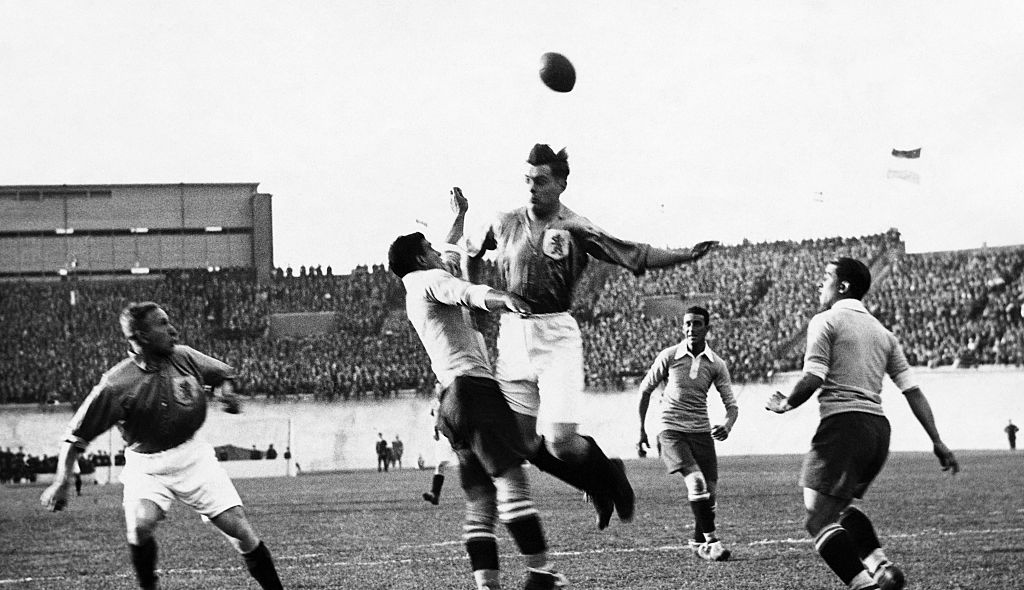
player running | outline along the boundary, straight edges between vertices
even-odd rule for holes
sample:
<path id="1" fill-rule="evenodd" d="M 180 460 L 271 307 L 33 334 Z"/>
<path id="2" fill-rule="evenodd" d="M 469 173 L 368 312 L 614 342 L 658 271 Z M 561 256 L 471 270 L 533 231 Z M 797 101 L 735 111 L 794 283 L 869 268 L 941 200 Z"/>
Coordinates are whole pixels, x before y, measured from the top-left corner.
<path id="1" fill-rule="evenodd" d="M 530 307 L 517 296 L 462 280 L 451 274 L 457 267 L 457 260 L 444 261 L 420 232 L 399 237 L 389 248 L 389 268 L 401 278 L 406 290 L 406 311 L 429 356 L 435 376 L 445 389 L 440 400 L 438 426 L 458 455 L 461 481 L 467 500 L 463 538 L 478 589 L 500 589 L 499 568 L 495 522 L 500 520 L 507 528 L 525 559 L 528 570 L 526 590 L 545 590 L 567 586 L 566 577 L 552 570 L 539 514 L 530 497 L 530 486 L 522 464 L 528 453 L 514 416 L 493 377 L 483 335 L 473 328 L 469 308 L 486 311 L 503 310 L 515 313 L 530 313 Z"/>
<path id="2" fill-rule="evenodd" d="M 699 557 L 711 561 L 726 561 L 731 555 L 718 538 L 715 525 L 716 495 L 718 466 L 714 440 L 723 441 L 727 439 L 738 417 L 738 407 L 733 394 L 731 380 L 726 362 L 706 345 L 706 336 L 710 326 L 710 313 L 702 307 L 694 306 L 687 309 L 683 317 L 684 341 L 661 351 L 639 386 L 640 398 L 639 407 L 640 429 L 638 448 L 645 444 L 649 445 L 645 422 L 652 392 L 662 383 L 666 384 L 661 400 L 659 444 L 662 449 L 661 456 L 669 474 L 682 473 L 687 490 L 689 503 L 695 518 L 694 537 L 688 545 Z M 708 415 L 707 396 L 712 384 L 716 388 L 726 409 L 726 423 L 712 426 Z"/>
<path id="3" fill-rule="evenodd" d="M 818 391 L 821 420 L 804 461 L 800 481 L 804 490 L 805 528 L 814 538 L 815 549 L 832 570 L 853 590 L 870 589 L 897 590 L 905 585 L 904 575 L 885 555 L 869 517 L 851 502 L 861 497 L 880 472 L 888 455 L 891 428 L 881 406 L 882 380 L 886 373 L 900 389 L 916 418 L 930 438 L 942 468 L 957 474 L 959 463 L 938 434 L 930 404 L 915 381 L 903 351 L 895 336 L 868 312 L 861 300 L 871 287 L 871 271 L 861 261 L 840 257 L 828 262 L 820 288 L 820 303 L 824 310 L 809 321 L 803 375 L 787 396 L 778 391 L 769 398 L 767 409 L 780 414 L 800 406 Z"/>
<path id="4" fill-rule="evenodd" d="M 635 496 L 620 460 L 609 460 L 592 437 L 578 435 L 578 413 L 584 386 L 583 348 L 580 328 L 570 312 L 574 288 L 591 257 L 629 269 L 638 275 L 650 268 L 662 268 L 695 261 L 706 255 L 717 242 L 703 242 L 686 251 L 666 250 L 618 239 L 562 204 L 560 198 L 566 188 L 569 166 L 565 149 L 556 154 L 549 146 L 537 143 L 529 153 L 526 180 L 530 195 L 528 205 L 498 216 L 477 235 L 467 235 L 468 278 L 478 280 L 479 261 L 487 250 L 496 250 L 498 267 L 508 290 L 528 302 L 533 310 L 532 316 L 502 315 L 497 345 L 499 351 L 495 375 L 531 449 L 530 461 L 541 469 L 588 493 L 598 513 L 598 528 L 607 527 L 614 508 L 623 522 L 632 519 Z M 537 433 L 537 418 L 542 402 L 551 427 L 544 438 Z M 468 203 L 458 213 L 455 223 L 462 223 Z"/>
<path id="5" fill-rule="evenodd" d="M 122 474 L 124 511 L 131 559 L 141 588 L 158 589 L 156 528 L 175 499 L 184 502 L 220 530 L 242 557 L 251 575 L 264 589 L 282 589 L 271 555 L 245 516 L 240 497 L 225 471 L 218 463 L 212 445 L 193 437 L 205 421 L 207 409 L 205 386 L 215 387 L 228 412 L 237 413 L 237 400 L 233 393 L 234 368 L 187 346 L 176 344 L 178 334 L 165 311 L 154 302 L 132 303 L 120 313 L 120 326 L 129 344 L 129 356 L 105 373 L 75 414 L 60 449 L 55 480 L 41 495 L 41 504 L 56 512 L 67 506 L 73 464 L 90 442 L 116 424 L 128 445 Z"/>

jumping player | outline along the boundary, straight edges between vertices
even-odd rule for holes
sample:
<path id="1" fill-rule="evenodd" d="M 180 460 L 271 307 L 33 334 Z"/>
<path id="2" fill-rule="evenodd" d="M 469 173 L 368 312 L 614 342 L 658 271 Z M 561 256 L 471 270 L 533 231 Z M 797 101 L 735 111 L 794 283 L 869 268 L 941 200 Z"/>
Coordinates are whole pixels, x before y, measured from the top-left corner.
<path id="1" fill-rule="evenodd" d="M 682 473 L 687 490 L 689 503 L 695 518 L 694 537 L 689 543 L 691 549 L 701 558 L 712 561 L 725 561 L 731 555 L 718 538 L 715 525 L 716 493 L 718 477 L 718 466 L 714 440 L 723 441 L 727 439 L 738 417 L 738 407 L 734 397 L 727 364 L 706 345 L 706 336 L 710 326 L 710 313 L 702 307 L 694 306 L 687 309 L 683 318 L 684 341 L 661 351 L 641 383 L 639 408 L 640 432 L 638 447 L 648 443 L 645 421 L 652 393 L 662 383 L 666 384 L 661 400 L 659 444 L 663 450 L 661 455 L 669 474 Z M 712 426 L 708 415 L 707 396 L 712 384 L 716 388 L 726 409 L 726 423 Z"/>
<path id="2" fill-rule="evenodd" d="M 902 392 L 910 408 L 933 443 L 933 450 L 944 471 L 959 472 L 958 461 L 938 434 L 930 404 L 915 381 L 903 351 L 895 336 L 867 311 L 861 300 L 872 285 L 869 267 L 852 258 L 838 258 L 828 262 L 820 288 L 820 304 L 824 310 L 809 321 L 803 374 L 788 396 L 776 391 L 768 400 L 767 409 L 780 414 L 800 406 L 819 390 L 820 422 L 803 465 L 800 481 L 804 491 L 805 525 L 820 556 L 850 589 L 899 589 L 905 585 L 904 575 L 884 554 L 870 518 L 851 502 L 861 497 L 880 472 L 888 455 L 891 427 L 883 412 L 881 396 L 883 376 L 887 373 Z"/>
<path id="3" fill-rule="evenodd" d="M 207 401 L 204 386 L 216 387 L 227 411 L 237 412 L 237 399 L 233 393 L 234 368 L 187 346 L 176 344 L 178 334 L 165 311 L 154 302 L 132 303 L 121 312 L 120 326 L 129 344 L 129 356 L 106 372 L 75 414 L 61 446 L 55 480 L 41 495 L 41 504 L 55 512 L 67 506 L 73 465 L 90 442 L 116 424 L 128 444 L 121 480 L 124 485 L 123 502 L 131 560 L 141 588 L 158 589 L 156 529 L 175 498 L 189 505 L 222 532 L 242 557 L 251 575 L 265 589 L 282 589 L 271 555 L 245 516 L 240 496 L 217 460 L 211 444 L 193 438 L 206 419 Z"/>
<path id="4" fill-rule="evenodd" d="M 539 514 L 530 497 L 530 485 L 521 464 L 528 454 L 514 416 L 493 377 L 483 336 L 473 328 L 469 308 L 487 311 L 499 309 L 515 313 L 529 313 L 529 306 L 514 295 L 462 280 L 453 275 L 457 262 L 450 258 L 446 263 L 420 232 L 399 237 L 391 246 L 388 254 L 390 270 L 401 278 L 406 290 L 406 311 L 429 356 L 435 376 L 444 388 L 439 408 L 439 427 L 458 455 L 462 487 L 468 497 L 463 537 L 478 590 L 500 588 L 497 542 L 494 529 L 497 520 L 504 523 L 524 557 L 528 568 L 526 590 L 544 590 L 567 586 L 566 577 L 552 570 Z"/>
<path id="5" fill-rule="evenodd" d="M 532 452 L 530 460 L 535 466 L 588 493 L 598 513 L 597 524 L 602 529 L 609 524 L 613 508 L 624 522 L 633 518 L 634 494 L 620 460 L 609 460 L 593 438 L 578 435 L 578 410 L 584 386 L 582 338 L 578 324 L 570 314 L 574 288 L 591 257 L 623 267 L 639 275 L 647 269 L 666 267 L 700 260 L 717 242 L 703 242 L 686 251 L 666 250 L 618 239 L 562 204 L 560 198 L 567 185 L 569 166 L 565 149 L 556 154 L 548 145 L 536 144 L 529 154 L 526 181 L 530 193 L 528 205 L 502 214 L 475 235 L 467 235 L 468 275 L 471 280 L 478 280 L 479 262 L 486 250 L 496 250 L 498 266 L 507 289 L 529 303 L 534 313 L 529 316 L 503 314 L 500 324 L 496 376 Z M 537 417 L 542 403 L 551 424 L 546 440 L 537 433 Z M 456 216 L 456 223 L 461 223 L 468 204 Z"/>

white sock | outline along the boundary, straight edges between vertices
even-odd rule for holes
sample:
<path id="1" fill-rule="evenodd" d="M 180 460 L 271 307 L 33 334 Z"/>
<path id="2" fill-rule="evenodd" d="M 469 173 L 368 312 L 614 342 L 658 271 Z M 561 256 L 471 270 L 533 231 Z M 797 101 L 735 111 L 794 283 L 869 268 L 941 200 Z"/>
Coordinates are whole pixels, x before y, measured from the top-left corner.
<path id="1" fill-rule="evenodd" d="M 873 551 L 870 555 L 864 558 L 863 562 L 869 572 L 874 573 L 882 563 L 889 561 L 881 547 Z"/>
<path id="2" fill-rule="evenodd" d="M 857 574 L 849 584 L 849 588 L 852 590 L 860 590 L 868 588 L 878 588 L 875 582 L 872 578 L 866 571 L 863 570 Z"/>

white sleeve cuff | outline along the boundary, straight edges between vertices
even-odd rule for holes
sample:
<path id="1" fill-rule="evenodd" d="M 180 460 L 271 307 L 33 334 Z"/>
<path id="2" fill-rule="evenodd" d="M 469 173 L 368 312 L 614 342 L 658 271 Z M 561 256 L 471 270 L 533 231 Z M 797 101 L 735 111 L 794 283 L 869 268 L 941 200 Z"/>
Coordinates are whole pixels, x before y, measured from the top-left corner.
<path id="1" fill-rule="evenodd" d="M 892 378 L 894 382 L 901 392 L 905 392 L 913 388 L 918 387 L 918 385 L 911 370 L 907 369 Z"/>
<path id="2" fill-rule="evenodd" d="M 803 369 L 803 372 L 816 376 L 824 381 L 826 379 L 828 372 L 828 366 L 823 363 L 816 362 L 810 361 L 812 362 L 805 362 Z"/>
<path id="3" fill-rule="evenodd" d="M 466 300 L 471 306 L 479 309 L 488 310 L 486 303 L 487 296 L 492 289 L 486 285 L 474 285 L 468 288 L 466 294 Z"/>

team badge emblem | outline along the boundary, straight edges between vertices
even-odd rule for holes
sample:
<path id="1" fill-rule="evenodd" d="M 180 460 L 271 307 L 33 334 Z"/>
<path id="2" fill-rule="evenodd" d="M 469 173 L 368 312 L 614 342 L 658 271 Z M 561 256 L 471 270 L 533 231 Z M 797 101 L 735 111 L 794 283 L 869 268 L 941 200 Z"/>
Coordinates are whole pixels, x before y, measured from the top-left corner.
<path id="1" fill-rule="evenodd" d="M 568 230 L 560 229 L 547 229 L 544 234 L 542 248 L 545 255 L 555 260 L 561 260 L 568 256 L 570 251 L 570 234 Z"/>
<path id="2" fill-rule="evenodd" d="M 191 406 L 195 404 L 199 389 L 197 381 L 193 376 L 189 375 L 190 376 L 174 377 L 174 398 L 177 403 L 184 406 Z"/>

